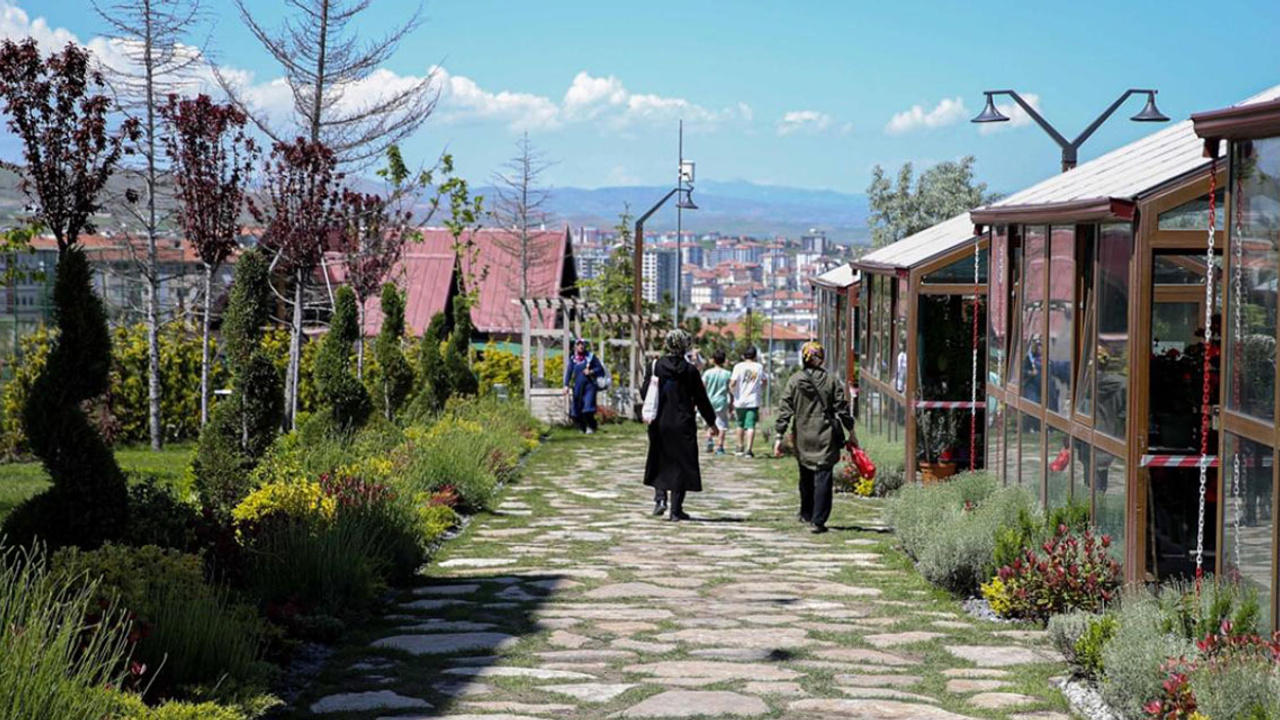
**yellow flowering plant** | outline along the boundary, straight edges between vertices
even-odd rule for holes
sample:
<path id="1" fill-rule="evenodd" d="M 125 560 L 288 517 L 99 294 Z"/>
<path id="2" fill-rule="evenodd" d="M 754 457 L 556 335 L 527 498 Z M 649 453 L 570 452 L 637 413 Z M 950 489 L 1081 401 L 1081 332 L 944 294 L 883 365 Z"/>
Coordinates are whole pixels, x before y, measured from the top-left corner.
<path id="1" fill-rule="evenodd" d="M 279 517 L 308 522 L 329 523 L 335 518 L 337 511 L 337 502 L 326 494 L 319 483 L 306 480 L 270 482 L 251 493 L 231 512 L 237 526 L 248 526 L 260 524 L 268 518 Z"/>
<path id="2" fill-rule="evenodd" d="M 980 585 L 981 594 L 988 602 L 993 612 L 1002 617 L 1006 616 L 1011 612 L 1013 605 L 1012 590 L 999 576 L 995 576 L 988 582 Z"/>

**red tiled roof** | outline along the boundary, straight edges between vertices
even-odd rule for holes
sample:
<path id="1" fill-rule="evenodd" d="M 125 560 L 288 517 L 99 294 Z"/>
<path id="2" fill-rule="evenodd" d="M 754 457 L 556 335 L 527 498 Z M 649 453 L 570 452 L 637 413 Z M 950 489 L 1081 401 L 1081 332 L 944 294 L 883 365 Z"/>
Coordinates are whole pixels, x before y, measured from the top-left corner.
<path id="1" fill-rule="evenodd" d="M 389 276 L 407 291 L 406 312 L 407 328 L 415 334 L 422 334 L 434 313 L 447 310 L 455 258 L 452 235 L 444 228 L 430 228 L 422 231 L 422 241 L 409 243 L 401 260 Z M 521 330 L 520 307 L 511 301 L 520 295 L 519 263 L 503 245 L 509 236 L 502 230 L 486 228 L 472 235 L 477 252 L 473 267 L 469 259 L 464 270 L 478 281 L 478 302 L 471 310 L 472 321 L 477 331 L 484 333 L 517 333 Z M 571 279 L 563 277 L 569 245 L 567 230 L 534 231 L 532 235 L 530 254 L 537 260 L 529 268 L 529 295 L 533 297 L 550 297 L 564 294 Z M 366 306 L 365 334 L 375 335 L 382 324 L 378 298 L 372 298 Z M 553 313 L 541 320 L 535 314 L 532 325 L 537 328 L 553 327 Z"/>
<path id="2" fill-rule="evenodd" d="M 807 330 L 799 329 L 784 324 L 774 323 L 772 330 L 772 338 L 777 341 L 808 341 L 812 336 Z M 702 333 L 704 335 L 713 330 L 723 334 L 732 333 L 737 337 L 743 337 L 741 321 L 733 321 L 725 324 L 723 328 L 708 324 L 703 326 Z M 770 338 L 770 323 L 766 320 L 762 325 L 762 337 Z"/>
<path id="3" fill-rule="evenodd" d="M 90 261 L 107 262 L 116 262 L 145 257 L 146 246 L 147 242 L 145 236 L 105 235 L 79 235 L 77 243 L 85 252 Z M 199 264 L 200 260 L 194 248 L 185 238 L 162 237 L 157 240 L 158 260 L 163 263 L 186 263 Z M 33 250 L 57 251 L 57 242 L 53 236 L 43 235 L 32 238 L 30 244 Z M 233 262 L 235 256 L 241 251 L 237 248 L 229 262 Z M 129 248 L 131 242 L 134 248 Z"/>

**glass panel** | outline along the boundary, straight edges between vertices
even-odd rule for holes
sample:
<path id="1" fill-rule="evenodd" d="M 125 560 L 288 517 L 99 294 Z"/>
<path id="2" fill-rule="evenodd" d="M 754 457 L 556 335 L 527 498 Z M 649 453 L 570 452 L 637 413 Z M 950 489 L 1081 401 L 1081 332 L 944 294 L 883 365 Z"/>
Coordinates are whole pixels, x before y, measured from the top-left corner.
<path id="1" fill-rule="evenodd" d="M 1208 194 L 1158 214 L 1158 230 L 1199 230 L 1208 231 Z M 1219 189 L 1215 195 L 1215 202 L 1217 210 L 1215 221 L 1215 227 L 1220 231 L 1223 227 L 1224 189 Z"/>
<path id="2" fill-rule="evenodd" d="M 990 308 L 988 338 L 988 382 L 997 387 L 1002 386 L 1004 381 L 1002 370 L 1005 362 L 1008 302 L 1007 277 L 1007 232 L 1005 226 L 999 226 L 990 234 L 994 263 L 994 271 L 990 279 L 988 296 Z"/>
<path id="3" fill-rule="evenodd" d="M 964 257 L 923 277 L 923 284 L 965 284 L 972 285 L 974 281 L 974 254 L 970 248 Z M 988 261 L 986 252 L 980 252 L 978 265 L 979 283 L 986 283 L 988 279 Z"/>
<path id="4" fill-rule="evenodd" d="M 1047 358 L 1048 364 L 1048 389 L 1046 406 L 1049 410 L 1065 417 L 1071 415 L 1071 394 L 1072 366 L 1074 351 L 1074 285 L 1076 281 L 1075 253 L 1076 249 L 1075 228 L 1071 226 L 1053 228 L 1051 232 L 1050 265 L 1050 276 L 1048 290 L 1049 325 Z"/>
<path id="5" fill-rule="evenodd" d="M 1154 258 L 1153 263 L 1153 283 L 1157 285 L 1204 285 L 1206 275 L 1204 259 L 1202 254 L 1197 256 L 1185 255 L 1161 255 Z"/>
<path id="6" fill-rule="evenodd" d="M 1112 555 L 1118 559 L 1123 559 L 1125 536 L 1125 525 L 1126 467 L 1123 459 L 1096 448 L 1096 463 L 1092 475 L 1095 485 L 1094 490 L 1096 514 L 1095 523 L 1101 532 L 1112 537 Z"/>
<path id="7" fill-rule="evenodd" d="M 1200 302 L 1160 302 L 1156 301 L 1153 308 L 1152 330 L 1153 336 L 1153 353 L 1162 354 L 1171 349 L 1176 349 L 1180 354 L 1188 347 L 1198 342 L 1198 330 L 1204 325 Z"/>
<path id="8" fill-rule="evenodd" d="M 1046 507 L 1052 509 L 1065 506 L 1070 499 L 1071 483 L 1071 451 L 1070 438 L 1066 433 L 1049 425 L 1046 429 L 1047 455 L 1048 461 L 1046 469 Z"/>
<path id="9" fill-rule="evenodd" d="M 1271 447 L 1230 434 L 1226 435 L 1224 468 L 1228 498 L 1225 508 L 1221 567 L 1228 577 L 1248 585 L 1257 591 L 1264 618 L 1263 627 L 1269 626 L 1273 595 L 1271 562 L 1275 548 L 1273 543 L 1275 519 L 1272 515 L 1272 474 L 1273 452 Z"/>
<path id="10" fill-rule="evenodd" d="M 891 380 L 890 369 L 892 358 L 891 335 L 892 317 L 891 287 L 895 280 L 886 276 L 882 278 L 879 284 L 881 311 L 880 340 L 881 346 L 881 360 L 879 370 L 879 378 L 887 383 Z"/>
<path id="11" fill-rule="evenodd" d="M 1004 480 L 1005 484 L 1018 484 L 1020 475 L 1019 460 L 1019 454 L 1020 446 L 1019 442 L 1020 416 L 1014 409 L 1010 408 L 1006 411 L 1008 416 L 1005 425 L 1005 473 Z"/>
<path id="12" fill-rule="evenodd" d="M 1124 439 L 1127 411 L 1127 389 L 1129 364 L 1128 321 L 1129 265 L 1132 247 L 1132 226 L 1128 224 L 1112 224 L 1102 226 L 1098 254 L 1097 372 L 1096 409 L 1096 429 L 1119 439 Z"/>
<path id="13" fill-rule="evenodd" d="M 944 400 L 967 401 L 972 399 L 973 362 L 974 300 L 973 296 L 947 295 L 918 295 L 917 344 L 914 358 L 917 374 L 916 398 L 926 400 Z M 979 350 L 977 375 L 983 377 L 985 356 Z M 983 322 L 982 307 L 979 303 L 979 327 Z"/>
<path id="14" fill-rule="evenodd" d="M 1080 274 L 1079 296 L 1077 302 L 1078 319 L 1082 324 L 1082 334 L 1077 343 L 1077 363 L 1079 375 L 1076 382 L 1075 412 L 1085 416 L 1092 416 L 1095 385 L 1096 337 L 1094 333 L 1096 321 L 1096 298 L 1094 290 L 1097 227 L 1093 225 L 1084 225 L 1076 227 L 1080 253 L 1078 269 Z"/>
<path id="15" fill-rule="evenodd" d="M 1072 491 L 1071 496 L 1074 502 L 1081 504 L 1088 508 L 1092 509 L 1091 492 L 1092 486 L 1090 464 L 1091 446 L 1085 441 L 1079 438 L 1073 438 L 1073 447 L 1071 471 L 1072 475 Z"/>
<path id="16" fill-rule="evenodd" d="M 1017 349 L 1020 339 L 1020 329 L 1021 307 L 1019 301 L 1022 291 L 1021 277 L 1022 269 L 1021 263 L 1022 251 L 1020 239 L 1015 233 L 1010 233 L 1008 265 L 1010 277 L 1009 283 L 1010 291 L 1008 298 L 1009 310 L 1008 314 L 1009 324 L 1006 347 L 1007 353 L 1005 369 L 1007 383 L 1011 385 L 1019 382 L 1020 363 Z"/>
<path id="17" fill-rule="evenodd" d="M 987 426 L 985 434 L 987 451 L 985 466 L 998 478 L 1002 477 L 1005 468 L 1003 458 L 1005 443 L 1005 406 L 992 396 L 987 396 L 986 417 Z"/>
<path id="18" fill-rule="evenodd" d="M 1276 232 L 1280 227 L 1280 137 L 1248 143 L 1233 143 L 1236 155 L 1233 164 L 1236 186 L 1231 245 L 1233 268 L 1229 293 L 1234 310 L 1229 320 L 1228 367 L 1230 382 L 1230 407 L 1257 418 L 1268 420 L 1275 418 L 1274 395 L 1276 356 L 1277 271 L 1280 260 L 1277 251 Z"/>
<path id="19" fill-rule="evenodd" d="M 1076 406 L 1076 412 L 1086 416 L 1092 415 L 1093 409 L 1095 355 L 1094 348 L 1095 344 L 1093 330 L 1094 320 L 1093 303 L 1090 302 L 1085 317 L 1082 341 L 1082 351 L 1085 361 L 1080 370 L 1080 376 L 1077 381 Z"/>
<path id="20" fill-rule="evenodd" d="M 1036 403 L 1042 403 L 1043 365 L 1044 360 L 1043 333 L 1043 315 L 1045 299 L 1045 268 L 1047 245 L 1045 227 L 1027 227 L 1025 233 L 1022 284 L 1021 313 L 1021 338 L 1017 362 L 1020 367 L 1021 394 L 1023 398 Z"/>
<path id="21" fill-rule="evenodd" d="M 876 377 L 880 359 L 879 327 L 881 319 L 878 288 L 881 281 L 880 275 L 867 275 L 867 287 L 868 339 L 867 344 L 868 362 L 867 371 L 872 377 Z"/>
<path id="22" fill-rule="evenodd" d="M 895 358 L 894 374 L 895 380 L 895 389 L 900 393 L 906 393 L 908 359 L 906 351 L 907 343 L 907 315 L 910 306 L 907 281 L 900 278 L 896 280 L 897 295 L 895 308 L 896 312 L 896 322 L 894 346 Z"/>
<path id="23" fill-rule="evenodd" d="M 1020 476 L 1017 483 L 1028 488 L 1039 501 L 1043 501 L 1042 487 L 1044 475 L 1044 466 L 1041 450 L 1041 423 L 1038 418 L 1027 414 L 1020 415 L 1022 425 L 1020 461 Z"/>

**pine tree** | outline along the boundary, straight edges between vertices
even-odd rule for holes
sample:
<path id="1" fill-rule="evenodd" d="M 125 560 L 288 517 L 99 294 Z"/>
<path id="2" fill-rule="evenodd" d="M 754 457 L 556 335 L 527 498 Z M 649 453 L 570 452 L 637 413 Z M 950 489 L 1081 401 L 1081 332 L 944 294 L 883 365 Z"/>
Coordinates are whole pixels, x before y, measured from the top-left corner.
<path id="1" fill-rule="evenodd" d="M 415 418 L 425 418 L 441 409 L 449 393 L 449 385 L 440 348 L 446 334 L 447 318 L 442 312 L 437 312 L 432 318 L 422 337 L 419 347 L 416 395 L 411 403 L 410 415 Z"/>
<path id="2" fill-rule="evenodd" d="M 414 382 L 413 370 L 402 351 L 401 345 L 405 328 L 405 305 L 404 296 L 393 283 L 387 283 L 382 286 L 381 305 L 383 321 L 375 346 L 384 416 L 389 420 L 393 419 L 412 390 Z"/>
<path id="3" fill-rule="evenodd" d="M 336 293 L 334 310 L 329 329 L 317 353 L 315 369 L 315 381 L 322 405 L 329 410 L 336 427 L 344 431 L 350 430 L 364 423 L 371 411 L 371 401 L 367 390 L 351 372 L 351 353 L 359 334 L 355 293 L 348 287 L 342 286 Z"/>

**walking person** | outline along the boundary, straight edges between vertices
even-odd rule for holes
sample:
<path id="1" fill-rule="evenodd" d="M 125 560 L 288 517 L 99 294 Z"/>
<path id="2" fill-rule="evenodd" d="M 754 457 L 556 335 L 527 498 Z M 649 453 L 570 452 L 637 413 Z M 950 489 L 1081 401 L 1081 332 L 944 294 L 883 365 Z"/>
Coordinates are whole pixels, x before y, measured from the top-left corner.
<path id="1" fill-rule="evenodd" d="M 738 424 L 738 449 L 735 455 L 739 456 L 754 457 L 753 452 L 755 429 L 759 421 L 761 392 L 768 381 L 762 365 L 756 360 L 757 352 L 754 346 L 748 346 L 743 352 L 743 359 L 734 366 L 729 385 L 731 391 Z"/>
<path id="2" fill-rule="evenodd" d="M 825 353 L 822 345 L 811 340 L 802 347 L 802 369 L 789 379 L 783 392 L 776 425 L 775 457 L 781 457 L 781 440 L 790 428 L 793 432 L 795 449 L 799 466 L 800 520 L 809 524 L 812 533 L 824 533 L 832 509 L 833 491 L 833 468 L 845 443 L 845 431 L 850 432 L 849 443 L 857 447 L 853 417 L 850 413 L 843 386 L 839 379 L 828 374 L 823 367 Z"/>
<path id="3" fill-rule="evenodd" d="M 593 434 L 598 427 L 596 418 L 597 406 L 597 379 L 604 376 L 605 370 L 600 360 L 590 352 L 588 340 L 579 338 L 575 343 L 573 355 L 566 359 L 563 384 L 565 394 L 570 396 L 569 415 L 578 429 L 586 434 Z"/>
<path id="4" fill-rule="evenodd" d="M 655 490 L 654 516 L 659 516 L 669 512 L 668 519 L 674 521 L 690 519 L 684 511 L 684 500 L 687 492 L 700 492 L 702 488 L 698 454 L 698 434 L 695 411 L 715 430 L 716 415 L 697 369 L 686 360 L 685 356 L 692 344 L 692 338 L 685 330 L 675 329 L 668 333 L 664 343 L 663 356 L 654 361 L 647 370 L 642 387 L 646 393 L 653 391 L 650 387 L 651 378 L 657 377 L 658 406 L 656 416 L 648 426 L 649 445 L 643 483 Z"/>
<path id="5" fill-rule="evenodd" d="M 716 349 L 712 357 L 712 365 L 703 372 L 702 379 L 716 416 L 715 425 L 709 426 L 706 443 L 708 452 L 720 455 L 725 455 L 725 443 L 729 423 L 730 404 L 729 382 L 732 374 L 725 368 L 727 357 L 724 350 Z M 717 436 L 719 441 L 717 446 Z"/>

